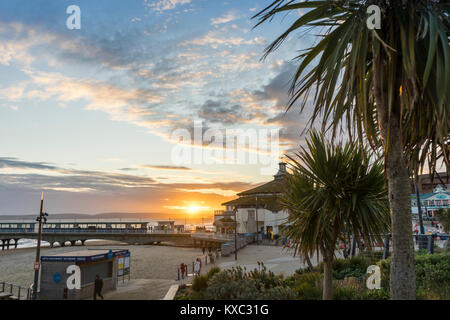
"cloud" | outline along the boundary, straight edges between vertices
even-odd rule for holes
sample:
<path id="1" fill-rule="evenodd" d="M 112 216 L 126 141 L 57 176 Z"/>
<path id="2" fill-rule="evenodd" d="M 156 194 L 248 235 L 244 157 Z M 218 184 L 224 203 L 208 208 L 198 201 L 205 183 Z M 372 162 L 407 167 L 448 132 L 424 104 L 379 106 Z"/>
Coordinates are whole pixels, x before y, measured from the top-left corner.
<path id="1" fill-rule="evenodd" d="M 17 160 L 17 158 L 7 157 L 0 157 L 0 168 L 11 168 L 30 169 L 49 170 L 53 170 L 57 169 L 57 167 L 41 162 L 29 162 Z"/>
<path id="2" fill-rule="evenodd" d="M 207 100 L 201 107 L 199 111 L 199 117 L 205 120 L 210 123 L 219 123 L 225 125 L 237 124 L 240 123 L 245 122 L 245 116 L 242 111 L 243 111 L 241 106 L 236 104 L 234 105 L 226 106 L 224 102 L 220 101 Z"/>
<path id="3" fill-rule="evenodd" d="M 183 5 L 188 4 L 192 1 L 190 0 L 166 0 L 152 1 L 151 3 L 147 3 L 150 2 L 148 0 L 144 0 L 148 7 L 152 8 L 152 10 L 162 12 L 162 11 L 171 10 L 175 8 L 180 5 L 180 6 Z"/>
<path id="4" fill-rule="evenodd" d="M 192 169 L 187 167 L 181 166 L 162 165 L 155 165 L 141 164 L 143 165 L 139 165 L 139 167 L 144 168 L 154 169 L 163 170 L 192 170 Z"/>
<path id="5" fill-rule="evenodd" d="M 265 43 L 265 39 L 261 37 L 256 37 L 252 39 L 245 39 L 241 37 L 237 36 L 231 36 L 221 35 L 221 32 L 212 30 L 208 32 L 204 35 L 182 43 L 183 46 L 189 45 L 193 45 L 204 46 L 209 45 L 214 48 L 216 48 L 220 45 L 231 47 L 235 46 L 244 45 L 250 45 L 257 44 L 262 45 Z"/>
<path id="6" fill-rule="evenodd" d="M 232 12 L 229 12 L 219 17 L 211 19 L 211 24 L 214 25 L 218 25 L 227 23 L 235 20 L 238 18 L 236 14 Z"/>

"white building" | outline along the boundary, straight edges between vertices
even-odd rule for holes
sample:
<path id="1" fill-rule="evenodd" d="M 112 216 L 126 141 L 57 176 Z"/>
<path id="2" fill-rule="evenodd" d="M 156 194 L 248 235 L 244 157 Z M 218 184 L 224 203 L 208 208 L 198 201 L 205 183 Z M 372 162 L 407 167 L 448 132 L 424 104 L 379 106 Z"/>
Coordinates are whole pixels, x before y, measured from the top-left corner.
<path id="1" fill-rule="evenodd" d="M 226 206 L 226 211 L 222 213 L 234 219 L 234 210 L 236 209 L 237 233 L 256 233 L 258 229 L 264 235 L 270 237 L 279 234 L 279 226 L 286 221 L 288 214 L 286 210 L 282 210 L 281 206 L 278 202 L 278 197 L 283 191 L 286 180 L 287 171 L 285 163 L 280 163 L 278 172 L 271 181 L 255 188 L 237 194 L 240 198 L 221 204 Z"/>
<path id="2" fill-rule="evenodd" d="M 439 185 L 433 189 L 433 192 L 429 193 L 424 193 L 420 194 L 420 200 L 423 213 L 425 217 L 434 217 L 434 212 L 441 208 L 450 208 L 450 191 L 447 186 Z M 412 213 L 417 215 L 418 211 L 418 207 L 417 203 L 416 194 L 412 194 L 411 199 L 412 209 Z"/>

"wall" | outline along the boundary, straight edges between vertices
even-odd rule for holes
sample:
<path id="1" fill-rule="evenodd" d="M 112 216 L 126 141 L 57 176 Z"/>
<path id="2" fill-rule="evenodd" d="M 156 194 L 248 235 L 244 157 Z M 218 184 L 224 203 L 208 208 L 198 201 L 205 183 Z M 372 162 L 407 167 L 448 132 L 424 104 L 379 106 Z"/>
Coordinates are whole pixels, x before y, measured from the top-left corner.
<path id="1" fill-rule="evenodd" d="M 112 261 L 106 260 L 95 262 L 84 263 L 66 262 L 55 262 L 43 261 L 41 269 L 40 294 L 40 299 L 49 300 L 64 300 L 64 289 L 67 288 L 66 283 L 69 276 L 66 272 L 67 267 L 70 265 L 77 264 L 81 270 L 81 289 L 77 290 L 67 290 L 67 300 L 93 299 L 95 275 L 100 275 L 104 283 L 102 292 L 107 292 L 116 289 L 117 283 L 117 257 L 114 257 Z M 57 272 L 61 275 L 61 279 L 57 284 L 54 280 L 54 276 Z"/>

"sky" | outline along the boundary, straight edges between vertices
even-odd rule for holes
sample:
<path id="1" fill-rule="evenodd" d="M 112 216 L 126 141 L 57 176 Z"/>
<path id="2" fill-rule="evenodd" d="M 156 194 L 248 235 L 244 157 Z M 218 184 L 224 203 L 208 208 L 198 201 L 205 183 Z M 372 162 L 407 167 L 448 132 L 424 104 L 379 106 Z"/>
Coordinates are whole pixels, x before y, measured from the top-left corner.
<path id="1" fill-rule="evenodd" d="M 236 193 L 270 180 L 277 170 L 276 163 L 288 152 L 303 142 L 302 132 L 307 124 L 307 113 L 301 114 L 295 108 L 286 112 L 289 85 L 293 75 L 297 50 L 309 47 L 315 39 L 304 35 L 293 36 L 278 50 L 262 62 L 263 49 L 302 12 L 294 12 L 253 29 L 258 20 L 250 18 L 271 2 L 258 0 L 223 1 L 217 0 L 100 0 L 94 1 L 2 0 L 0 8 L 0 215 L 37 213 L 40 197 L 44 191 L 47 213 L 156 212 L 171 215 L 211 215 L 214 210 L 224 209 L 220 204 L 236 197 Z M 209 129 L 221 133 L 255 131 L 259 136 L 271 131 L 279 133 L 279 150 L 265 147 L 260 137 L 256 146 L 249 144 L 235 149 L 245 153 L 242 163 L 224 162 L 217 144 L 193 141 L 194 132 L 204 133 Z M 68 29 L 66 8 L 77 4 L 81 13 L 81 29 Z M 211 152 L 213 161 L 195 160 L 195 151 Z M 180 159 L 175 156 L 179 150 L 191 150 L 191 156 Z M 178 132 L 190 133 L 192 141 L 177 136 Z"/>

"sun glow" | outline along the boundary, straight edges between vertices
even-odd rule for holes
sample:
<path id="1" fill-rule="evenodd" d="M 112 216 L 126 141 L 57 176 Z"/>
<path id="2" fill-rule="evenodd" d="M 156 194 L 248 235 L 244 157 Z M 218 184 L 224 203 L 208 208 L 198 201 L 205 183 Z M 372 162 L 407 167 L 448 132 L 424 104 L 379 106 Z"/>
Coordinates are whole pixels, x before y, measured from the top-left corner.
<path id="1" fill-rule="evenodd" d="M 194 213 L 198 212 L 200 208 L 197 206 L 192 205 L 188 207 L 188 212 L 190 213 Z"/>

